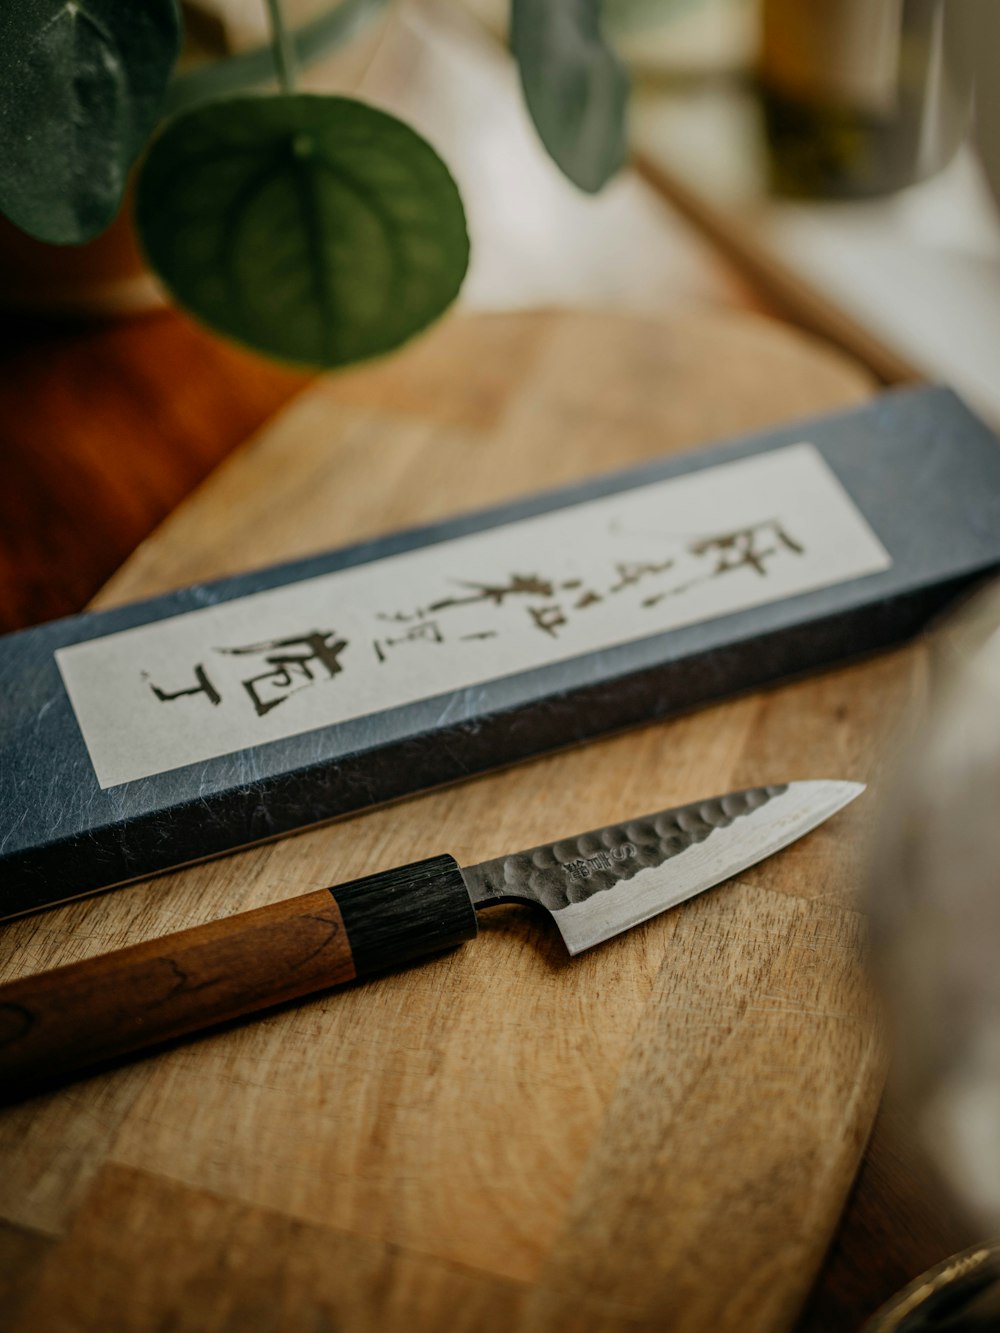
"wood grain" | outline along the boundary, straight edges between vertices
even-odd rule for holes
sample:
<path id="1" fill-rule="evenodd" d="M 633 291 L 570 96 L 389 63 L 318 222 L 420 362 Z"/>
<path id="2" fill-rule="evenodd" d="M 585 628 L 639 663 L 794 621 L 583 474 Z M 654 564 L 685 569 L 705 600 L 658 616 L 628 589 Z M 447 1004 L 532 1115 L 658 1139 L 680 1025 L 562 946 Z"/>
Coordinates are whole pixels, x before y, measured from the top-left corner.
<path id="1" fill-rule="evenodd" d="M 324 1333 L 349 1329 L 362 1333 L 437 1333 L 443 1326 L 457 1333 L 505 1333 L 515 1326 L 523 1292 L 517 1285 L 326 1229 L 121 1167 L 104 1168 L 65 1240 L 39 1274 L 34 1295 L 17 1326 L 22 1333 L 76 1333 L 81 1328 L 100 1327 L 103 1333 L 273 1333 L 295 1330 Z M 128 1297 L 122 1300 L 122 1223 L 128 1219 L 127 1245 L 138 1260 L 127 1273 Z"/>
<path id="2" fill-rule="evenodd" d="M 862 843 L 876 803 L 882 741 L 920 682 L 920 650 L 908 650 L 469 782 L 5 927 L 0 973 L 11 977 L 445 850 L 468 861 L 753 781 L 815 776 L 873 777 L 873 792 L 812 837 L 714 893 L 570 963 L 547 925 L 522 908 L 498 911 L 474 947 L 233 1029 L 6 1112 L 0 1119 L 0 1218 L 58 1240 L 20 1328 L 101 1327 L 106 1310 L 123 1311 L 121 1327 L 233 1328 L 239 1320 L 242 1273 L 261 1271 L 283 1294 L 260 1327 L 316 1326 L 316 1276 L 299 1282 L 293 1247 L 273 1235 L 315 1235 L 353 1290 L 340 1327 L 454 1327 L 461 1291 L 497 1294 L 509 1329 L 789 1329 L 849 1190 L 877 1100 L 882 1064 L 862 966 L 863 924 L 854 907 Z M 454 318 L 394 361 L 312 387 L 178 511 L 107 587 L 105 603 L 446 514 L 778 420 L 860 401 L 871 384 L 853 365 L 764 320 L 700 315 L 660 323 L 591 314 Z M 223 1217 L 238 1241 L 235 1269 L 208 1254 L 204 1217 Z M 406 1256 L 377 1283 L 352 1282 L 350 1254 Z M 142 1256 L 162 1252 L 163 1275 L 133 1276 Z"/>
<path id="3" fill-rule="evenodd" d="M 332 893 L 320 890 L 109 953 L 9 983 L 0 990 L 0 1096 L 6 1098 L 113 1059 L 354 979 L 356 967 L 339 907 Z"/>
<path id="4" fill-rule="evenodd" d="M 51 1238 L 7 1223 L 0 1223 L 0 1310 L 8 1323 L 12 1323 L 24 1302 L 37 1286 L 37 1271 L 53 1244 Z"/>
<path id="5" fill-rule="evenodd" d="M 855 973 L 864 930 L 860 919 L 832 905 L 751 887 L 741 879 L 669 916 L 665 953 L 647 1008 L 576 1190 L 560 1237 L 529 1305 L 529 1330 L 589 1329 L 747 1329 L 790 1327 L 839 1211 L 841 1152 L 860 1156 L 862 1127 L 873 1112 L 871 1079 L 877 1041 L 870 1000 Z M 825 1052 L 821 1068 L 805 1057 L 808 1048 Z M 779 1242 L 762 1249 L 763 1236 Z"/>

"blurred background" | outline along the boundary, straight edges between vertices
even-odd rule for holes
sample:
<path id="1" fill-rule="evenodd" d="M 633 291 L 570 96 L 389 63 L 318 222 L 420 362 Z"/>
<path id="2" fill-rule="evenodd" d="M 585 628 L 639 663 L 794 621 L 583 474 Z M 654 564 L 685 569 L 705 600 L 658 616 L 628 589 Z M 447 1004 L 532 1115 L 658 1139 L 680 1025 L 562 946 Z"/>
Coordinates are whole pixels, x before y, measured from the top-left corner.
<path id="1" fill-rule="evenodd" d="M 860 355 L 886 380 L 922 376 L 952 381 L 979 408 L 1000 419 L 1000 390 L 991 359 L 1000 331 L 1000 230 L 988 181 L 1000 173 L 994 149 L 997 94 L 988 61 L 998 36 L 996 6 L 981 0 L 605 0 L 604 26 L 632 75 L 631 133 L 636 167 L 596 201 L 579 195 L 538 151 L 505 47 L 509 6 L 502 0 L 287 0 L 291 21 L 313 35 L 305 86 L 354 92 L 408 120 L 434 143 L 459 179 L 471 218 L 477 255 L 463 296 L 467 305 L 496 308 L 580 300 L 658 310 L 666 299 L 720 297 L 719 268 L 696 263 L 697 239 L 677 226 L 658 201 L 665 198 L 787 314 Z M 187 45 L 173 101 L 175 107 L 260 79 L 252 55 L 268 42 L 265 7 L 259 0 L 185 0 Z M 40 300 L 38 274 L 25 270 L 23 254 L 5 281 L 8 302 L 29 287 Z M 117 300 L 142 302 L 140 283 Z"/>
<path id="2" fill-rule="evenodd" d="M 567 184 L 538 147 L 506 48 L 508 5 L 500 0 L 286 0 L 289 17 L 310 39 L 304 87 L 355 93 L 402 116 L 436 146 L 462 186 L 474 241 L 473 266 L 462 295 L 466 306 L 497 309 L 552 303 L 588 303 L 649 311 L 687 299 L 763 304 L 853 352 L 887 382 L 918 377 L 949 380 L 994 421 L 1000 419 L 1000 382 L 993 372 L 993 351 L 1000 337 L 1000 228 L 989 181 L 1000 173 L 995 145 L 999 100 L 988 66 L 1000 19 L 986 0 L 605 0 L 605 29 L 630 70 L 633 166 L 595 199 Z M 123 225 L 79 255 L 21 244 L 4 229 L 0 287 L 5 304 L 80 310 L 141 308 L 156 298 Z M 269 29 L 262 0 L 185 0 L 186 47 L 169 109 L 260 82 Z"/>

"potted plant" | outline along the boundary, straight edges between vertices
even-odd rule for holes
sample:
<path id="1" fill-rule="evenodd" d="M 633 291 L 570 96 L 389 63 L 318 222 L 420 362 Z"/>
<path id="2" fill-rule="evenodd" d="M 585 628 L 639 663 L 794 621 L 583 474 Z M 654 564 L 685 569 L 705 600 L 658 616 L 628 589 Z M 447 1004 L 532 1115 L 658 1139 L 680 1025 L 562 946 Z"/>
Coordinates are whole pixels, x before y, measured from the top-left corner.
<path id="1" fill-rule="evenodd" d="M 130 181 L 134 181 L 134 220 L 142 252 L 173 301 L 216 330 L 269 356 L 324 368 L 389 351 L 434 320 L 455 299 L 467 268 L 469 248 L 461 197 L 448 169 L 431 146 L 402 121 L 356 99 L 296 92 L 296 69 L 314 33 L 289 31 L 280 0 L 267 0 L 272 46 L 254 57 L 261 80 L 277 77 L 278 92 L 223 93 L 163 115 L 183 33 L 179 0 L 9 0 L 0 14 L 0 213 L 30 238 L 57 247 L 82 245 L 101 235 L 119 214 Z M 624 159 L 625 73 L 600 34 L 600 0 L 511 0 L 511 39 L 528 107 L 544 145 L 566 174 L 586 191 L 598 190 Z"/>

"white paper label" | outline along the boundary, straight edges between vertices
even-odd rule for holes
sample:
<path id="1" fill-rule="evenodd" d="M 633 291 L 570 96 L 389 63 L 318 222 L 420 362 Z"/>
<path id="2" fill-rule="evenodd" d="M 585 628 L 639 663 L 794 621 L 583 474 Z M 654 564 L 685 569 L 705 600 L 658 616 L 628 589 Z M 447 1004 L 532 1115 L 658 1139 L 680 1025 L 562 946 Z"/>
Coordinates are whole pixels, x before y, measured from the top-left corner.
<path id="1" fill-rule="evenodd" d="M 816 448 L 804 443 L 607 496 L 60 649 L 56 658 L 102 789 L 520 672 L 884 570 L 892 561 Z"/>

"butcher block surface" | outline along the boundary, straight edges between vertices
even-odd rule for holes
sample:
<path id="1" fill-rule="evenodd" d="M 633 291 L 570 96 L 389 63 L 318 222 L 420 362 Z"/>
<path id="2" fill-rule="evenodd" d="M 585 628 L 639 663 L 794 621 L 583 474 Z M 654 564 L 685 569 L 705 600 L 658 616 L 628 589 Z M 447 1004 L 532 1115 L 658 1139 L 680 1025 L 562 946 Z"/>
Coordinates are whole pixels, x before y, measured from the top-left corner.
<path id="1" fill-rule="evenodd" d="M 550 922 L 524 907 L 484 913 L 477 941 L 431 962 L 241 1023 L 0 1111 L 0 1263 L 16 1333 L 79 1330 L 457 1331 L 741 1330 L 793 1329 L 843 1206 L 879 1100 L 883 1059 L 863 966 L 865 923 L 858 906 L 866 840 L 875 822 L 887 736 L 922 681 L 923 651 L 918 646 L 479 778 L 0 927 L 0 978 L 9 979 L 447 850 L 464 863 L 742 786 L 818 777 L 869 781 L 869 793 L 814 834 L 717 889 L 571 962 Z M 866 373 L 831 351 L 761 317 L 692 313 L 657 321 L 593 313 L 453 317 L 397 357 L 315 383 L 223 465 L 129 560 L 97 599 L 104 606 L 427 521 L 761 427 L 860 402 L 873 391 Z"/>

